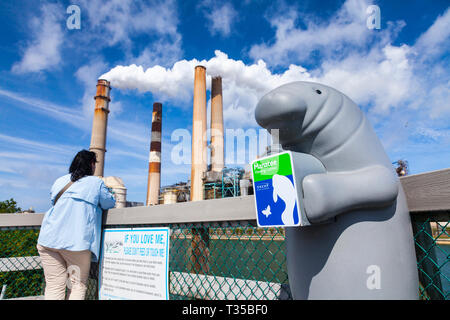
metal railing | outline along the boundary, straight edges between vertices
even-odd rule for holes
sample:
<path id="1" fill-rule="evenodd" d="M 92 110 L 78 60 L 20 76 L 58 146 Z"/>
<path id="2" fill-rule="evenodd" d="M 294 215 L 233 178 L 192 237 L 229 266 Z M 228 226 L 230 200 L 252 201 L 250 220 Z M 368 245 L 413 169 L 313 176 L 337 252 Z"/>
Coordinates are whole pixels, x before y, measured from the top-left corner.
<path id="1" fill-rule="evenodd" d="M 169 226 L 171 230 L 169 268 L 170 272 L 169 281 L 170 299 L 270 300 L 279 299 L 291 299 L 287 277 L 284 232 L 282 228 L 258 228 L 255 221 L 244 215 L 239 220 L 219 221 L 210 213 L 206 221 L 196 222 L 201 218 L 194 214 L 188 215 L 191 219 L 183 219 L 179 213 L 166 216 L 168 223 L 158 223 L 158 212 L 168 206 L 153 207 L 155 215 L 142 214 L 147 208 L 141 207 L 111 210 L 105 222 L 104 228 L 144 227 Z M 38 226 L 0 226 L 0 238 L 5 249 L 0 260 L 0 285 L 6 285 L 4 299 L 43 295 L 44 279 L 36 246 L 39 230 Z M 91 266 L 86 299 L 96 299 L 98 295 L 98 266 L 94 262 Z M 234 207 L 247 207 L 249 203 L 237 197 L 233 202 L 228 199 L 210 200 L 228 202 L 225 206 L 230 209 Z M 194 205 L 184 204 L 184 212 L 194 211 L 201 214 L 198 210 L 200 203 Z M 181 204 L 173 204 L 170 212 L 180 212 L 176 207 Z M 124 218 L 123 213 L 128 215 L 127 223 L 116 223 Z M 141 213 L 135 215 L 129 210 Z M 148 223 L 153 220 L 157 223 Z M 11 219 L 14 215 L 8 215 Z"/>
<path id="2" fill-rule="evenodd" d="M 169 272 L 169 287 L 170 299 L 226 299 L 230 300 L 245 299 L 292 299 L 290 292 L 286 264 L 285 246 L 283 229 L 267 228 L 257 228 L 254 218 L 254 200 L 251 196 L 146 207 L 135 207 L 110 210 L 103 221 L 104 228 L 145 227 L 169 226 L 171 230 Z M 444 186 L 444 190 L 432 205 L 423 206 L 423 202 L 408 201 L 414 234 L 420 284 L 420 295 L 422 299 L 450 299 L 450 244 L 449 240 L 450 220 L 450 205 L 446 201 L 450 201 L 450 186 Z M 42 296 L 45 284 L 36 245 L 40 225 L 43 215 L 35 214 L 0 214 L 0 286 L 4 299 Z M 91 268 L 86 299 L 96 299 L 98 295 L 98 267 L 94 263 Z M 403 180 L 407 198 L 417 192 L 414 180 Z M 450 183 L 450 179 L 444 179 L 445 183 Z M 450 176 L 450 170 L 443 173 Z"/>

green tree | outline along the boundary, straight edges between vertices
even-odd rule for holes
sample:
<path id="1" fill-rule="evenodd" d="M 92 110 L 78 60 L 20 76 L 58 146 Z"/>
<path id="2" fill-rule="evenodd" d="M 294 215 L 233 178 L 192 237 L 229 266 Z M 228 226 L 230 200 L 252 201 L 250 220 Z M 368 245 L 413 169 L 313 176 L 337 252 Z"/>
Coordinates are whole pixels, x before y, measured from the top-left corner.
<path id="1" fill-rule="evenodd" d="M 13 213 L 21 211 L 21 207 L 17 207 L 17 203 L 12 197 L 10 200 L 0 201 L 0 213 Z"/>

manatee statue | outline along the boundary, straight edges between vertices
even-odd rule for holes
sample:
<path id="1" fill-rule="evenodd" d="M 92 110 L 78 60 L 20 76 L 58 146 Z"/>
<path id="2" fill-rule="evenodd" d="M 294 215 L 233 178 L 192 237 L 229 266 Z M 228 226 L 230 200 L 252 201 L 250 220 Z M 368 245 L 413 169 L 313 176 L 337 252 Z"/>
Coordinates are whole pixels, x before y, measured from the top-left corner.
<path id="1" fill-rule="evenodd" d="M 270 131 L 279 129 L 279 141 L 284 150 L 312 155 L 318 159 L 326 169 L 326 173 L 310 174 L 296 185 L 302 185 L 304 210 L 311 226 L 286 228 L 287 264 L 290 287 L 294 299 L 418 299 L 418 275 L 411 222 L 403 189 L 379 140 L 364 114 L 352 100 L 342 93 L 328 86 L 310 82 L 294 82 L 276 88 L 262 97 L 256 108 L 255 115 L 257 123 Z M 293 166 L 301 166 L 300 162 Z"/>
<path id="2" fill-rule="evenodd" d="M 294 209 L 296 202 L 296 194 L 294 186 L 290 180 L 286 177 L 281 175 L 275 174 L 272 179 L 273 191 L 273 201 L 276 203 L 280 197 L 284 201 L 285 205 L 285 209 L 281 215 L 281 219 L 284 225 L 294 225 Z"/>

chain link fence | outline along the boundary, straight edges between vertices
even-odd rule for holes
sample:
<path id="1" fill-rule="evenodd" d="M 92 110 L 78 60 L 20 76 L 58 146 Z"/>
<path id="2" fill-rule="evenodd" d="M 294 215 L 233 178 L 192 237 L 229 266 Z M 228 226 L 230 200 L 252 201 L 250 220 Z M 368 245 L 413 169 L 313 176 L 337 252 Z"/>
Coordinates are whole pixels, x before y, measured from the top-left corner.
<path id="1" fill-rule="evenodd" d="M 286 263 L 284 232 L 282 228 L 257 228 L 254 221 L 234 221 L 217 223 L 171 224 L 169 270 L 169 296 L 171 300 L 199 299 L 203 300 L 261 300 L 292 299 L 289 290 Z M 157 227 L 162 225 L 116 225 L 107 228 L 148 227 Z"/>
<path id="2" fill-rule="evenodd" d="M 412 220 L 420 285 L 420 298 L 426 300 L 450 300 L 450 212 L 411 214 Z"/>
<path id="3" fill-rule="evenodd" d="M 229 221 L 217 223 L 169 224 L 171 231 L 169 269 L 170 273 L 169 284 L 170 299 L 176 300 L 180 299 L 261 300 L 292 299 L 289 288 L 287 275 L 284 230 L 280 228 L 258 228 L 253 221 Z M 0 227 L 0 286 L 3 299 L 43 296 L 45 283 L 36 246 L 40 227 Z M 435 214 L 411 214 L 412 218 L 420 282 L 420 295 L 422 299 L 449 299 L 450 291 L 450 244 L 449 239 L 450 223 L 449 212 Z M 98 299 L 98 264 L 92 263 L 86 299 Z M 156 227 L 162 225 L 121 225 L 106 227 L 109 228 L 140 227 Z"/>
<path id="4" fill-rule="evenodd" d="M 4 299 L 18 298 L 32 296 L 39 296 L 43 294 L 45 285 L 43 271 L 41 268 L 39 255 L 36 248 L 36 245 L 39 234 L 39 227 L 24 227 L 20 228 L 12 227 L 2 227 L 0 230 L 0 288 L 1 292 L 0 296 Z"/>

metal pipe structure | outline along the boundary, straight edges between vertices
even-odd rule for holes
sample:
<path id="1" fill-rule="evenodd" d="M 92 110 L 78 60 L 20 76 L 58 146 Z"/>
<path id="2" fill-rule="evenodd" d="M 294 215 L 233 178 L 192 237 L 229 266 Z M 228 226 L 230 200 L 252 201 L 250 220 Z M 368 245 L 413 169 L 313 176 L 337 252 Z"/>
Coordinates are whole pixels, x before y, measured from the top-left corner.
<path id="1" fill-rule="evenodd" d="M 203 200 L 204 196 L 203 187 L 203 181 L 207 168 L 207 152 L 206 129 L 206 68 L 200 65 L 195 67 L 194 89 L 193 102 L 193 116 L 192 147 L 191 180 L 191 186 L 190 197 L 191 201 L 196 201 Z"/>
<path id="2" fill-rule="evenodd" d="M 214 172 L 221 172 L 224 167 L 224 136 L 223 113 L 222 83 L 222 78 L 219 76 L 215 77 L 212 77 L 211 86 L 211 155 L 211 170 Z"/>
<path id="3" fill-rule="evenodd" d="M 161 140 L 162 118 L 162 104 L 156 101 L 153 105 L 151 136 L 149 160 L 148 183 L 146 206 L 159 204 L 160 181 L 161 163 Z"/>
<path id="4" fill-rule="evenodd" d="M 97 162 L 94 174 L 96 176 L 104 177 L 104 163 L 106 148 L 106 141 L 107 123 L 109 110 L 110 94 L 111 87 L 109 81 L 100 78 L 97 83 L 97 89 L 95 98 L 95 106 L 92 130 L 91 141 L 89 150 L 95 152 L 97 156 Z"/>

